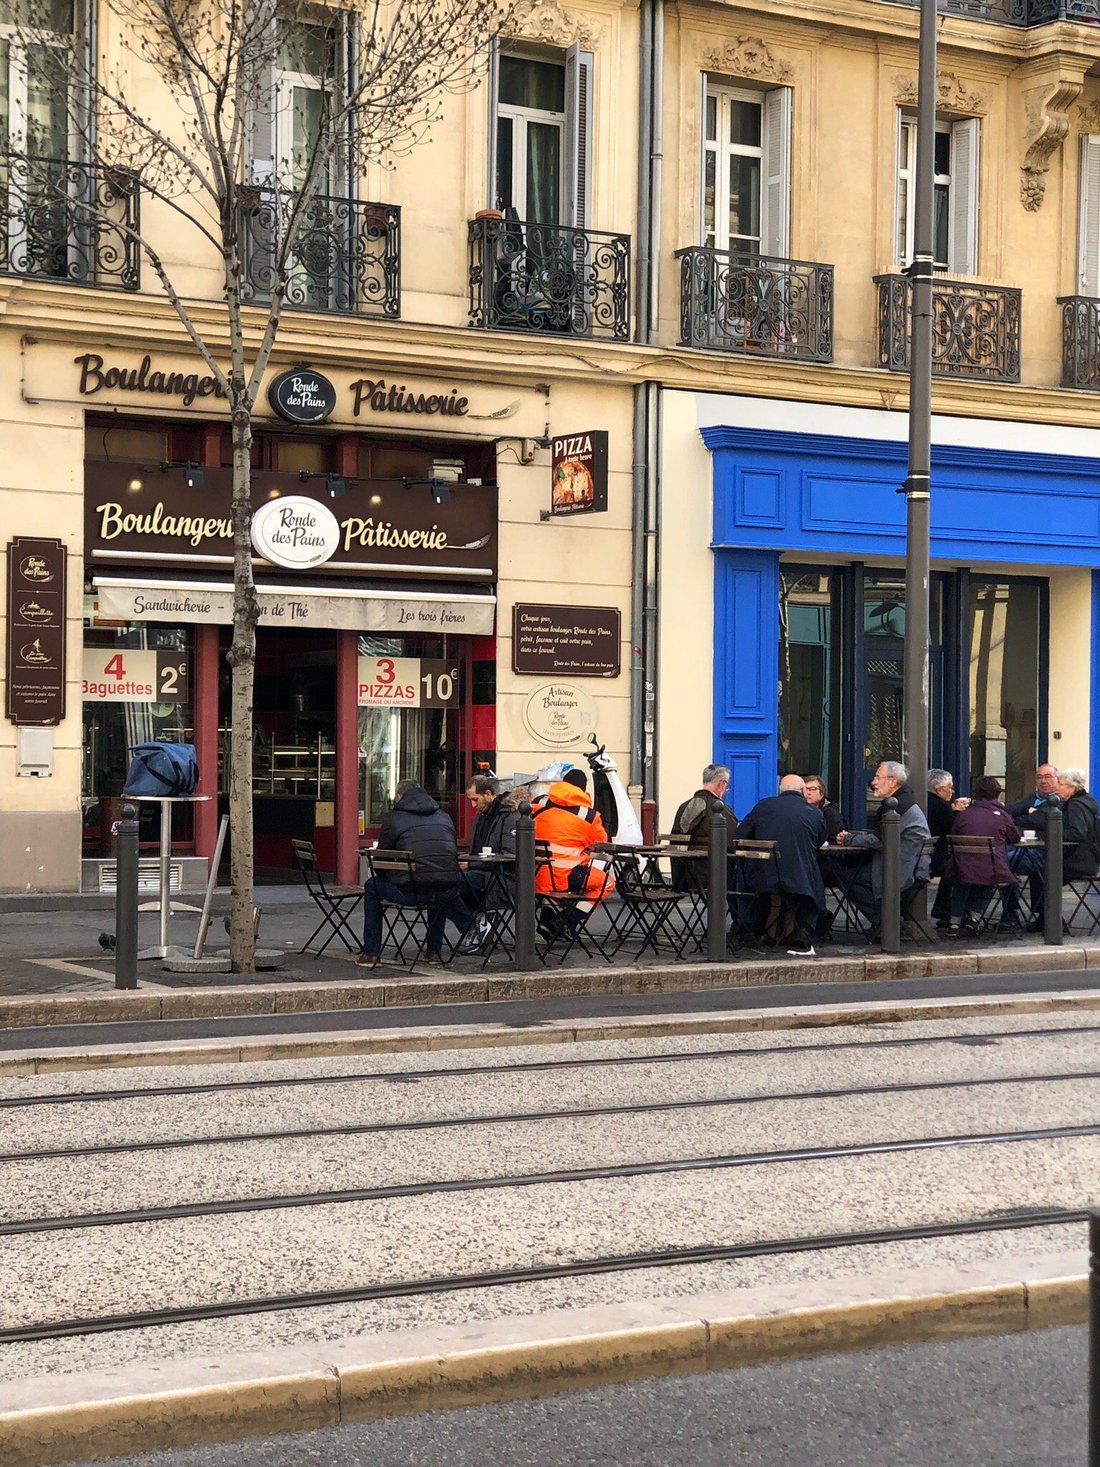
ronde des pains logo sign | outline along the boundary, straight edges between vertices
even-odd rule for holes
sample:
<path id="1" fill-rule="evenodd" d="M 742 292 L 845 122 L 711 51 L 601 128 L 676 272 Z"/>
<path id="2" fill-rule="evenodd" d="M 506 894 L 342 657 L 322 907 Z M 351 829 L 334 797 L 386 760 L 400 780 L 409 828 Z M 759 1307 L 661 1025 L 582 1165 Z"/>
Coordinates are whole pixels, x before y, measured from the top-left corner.
<path id="1" fill-rule="evenodd" d="M 327 420 L 335 410 L 337 403 L 337 392 L 333 383 L 324 375 L 309 368 L 295 368 L 276 377 L 269 386 L 268 399 L 273 410 L 285 420 L 298 424 L 311 424 Z"/>
<path id="2" fill-rule="evenodd" d="M 327 562 L 338 549 L 341 539 L 340 525 L 333 513 L 320 502 L 301 496 L 288 496 L 269 501 L 255 511 L 251 525 L 252 544 L 258 555 L 271 564 L 294 570 L 312 567 Z"/>

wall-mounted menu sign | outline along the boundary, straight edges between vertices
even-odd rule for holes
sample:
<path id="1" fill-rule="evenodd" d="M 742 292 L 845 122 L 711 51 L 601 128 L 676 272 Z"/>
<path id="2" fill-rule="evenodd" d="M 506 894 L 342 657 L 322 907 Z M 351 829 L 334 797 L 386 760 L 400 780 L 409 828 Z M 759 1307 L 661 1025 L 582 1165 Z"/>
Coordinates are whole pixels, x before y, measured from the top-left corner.
<path id="1" fill-rule="evenodd" d="M 512 670 L 517 673 L 557 674 L 609 677 L 618 676 L 620 671 L 620 611 L 616 608 L 526 604 L 517 604 L 513 610 L 512 633 Z"/>
<path id="2" fill-rule="evenodd" d="M 66 549 L 61 540 L 16 537 L 8 543 L 7 678 L 6 716 L 14 723 L 26 726 L 54 726 L 65 717 Z"/>
<path id="3" fill-rule="evenodd" d="M 606 431 L 589 431 L 554 438 L 552 442 L 552 491 L 551 514 L 560 515 L 606 511 L 608 506 L 608 435 Z"/>

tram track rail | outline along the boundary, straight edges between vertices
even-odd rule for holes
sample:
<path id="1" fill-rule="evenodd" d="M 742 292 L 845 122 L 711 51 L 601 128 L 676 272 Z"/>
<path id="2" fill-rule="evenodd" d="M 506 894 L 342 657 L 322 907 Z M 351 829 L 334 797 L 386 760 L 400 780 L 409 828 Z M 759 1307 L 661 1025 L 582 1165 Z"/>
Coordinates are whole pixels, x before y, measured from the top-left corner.
<path id="1" fill-rule="evenodd" d="M 364 1202 L 653 1176 L 911 1153 L 923 1151 L 1081 1138 L 1100 1135 L 1100 1123 L 1089 1124 L 993 1132 L 981 1132 L 818 1147 L 798 1148 L 622 1163 L 608 1166 L 400 1183 L 317 1192 L 263 1195 L 247 1198 L 225 1198 L 141 1208 L 15 1220 L 0 1225 L 0 1238 L 91 1228 L 106 1228 L 136 1224 Z"/>
<path id="2" fill-rule="evenodd" d="M 630 1114 L 668 1113 L 782 1102 L 804 1102 L 1030 1084 L 1100 1080 L 1100 1070 L 1048 1072 L 921 1081 L 903 1081 L 873 1085 L 807 1090 L 572 1107 L 538 1111 L 515 1111 L 257 1131 L 99 1143 L 83 1146 L 57 1147 L 0 1153 L 0 1164 L 8 1164 L 187 1149 L 200 1147 L 451 1129 L 594 1118 Z"/>
<path id="3" fill-rule="evenodd" d="M 943 1045 L 987 1046 L 1002 1040 L 1029 1039 L 1100 1033 L 1100 1025 L 1064 1025 L 1055 1027 L 986 1031 L 880 1039 L 750 1047 L 736 1046 L 652 1054 L 613 1056 L 593 1056 L 500 1064 L 396 1070 L 357 1071 L 330 1075 L 285 1076 L 157 1086 L 135 1086 L 26 1095 L 0 1096 L 0 1111 L 44 1106 L 105 1103 L 129 1099 L 199 1095 L 361 1083 L 406 1084 L 436 1079 L 694 1062 L 726 1058 L 747 1060 L 778 1055 L 789 1056 L 813 1053 L 834 1053 Z M 150 1065 L 156 1065 L 156 1052 L 150 1052 Z"/>
<path id="4" fill-rule="evenodd" d="M 456 1292 L 647 1269 L 739 1261 L 745 1259 L 1011 1231 L 1067 1226 L 1086 1222 L 1089 1211 L 1053 1208 L 1028 1210 L 1008 1215 L 988 1214 L 971 1219 L 941 1221 L 890 1228 L 776 1238 L 745 1243 L 709 1245 L 601 1256 L 469 1274 L 438 1275 L 329 1290 L 316 1290 L 148 1310 L 38 1322 L 0 1328 L 0 1344 L 27 1343 L 260 1314 Z"/>

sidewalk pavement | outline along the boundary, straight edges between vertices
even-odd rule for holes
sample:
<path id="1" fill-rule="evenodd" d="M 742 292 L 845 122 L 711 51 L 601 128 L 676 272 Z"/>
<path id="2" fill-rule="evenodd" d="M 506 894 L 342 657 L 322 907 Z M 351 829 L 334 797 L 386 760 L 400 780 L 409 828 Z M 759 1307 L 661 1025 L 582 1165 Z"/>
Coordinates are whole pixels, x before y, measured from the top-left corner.
<path id="1" fill-rule="evenodd" d="M 766 955 L 750 954 L 718 964 L 630 958 L 609 966 L 592 962 L 580 952 L 562 972 L 555 964 L 524 976 L 496 958 L 484 969 L 478 956 L 455 960 L 447 969 L 380 964 L 376 969 L 356 968 L 353 955 L 335 941 L 320 959 L 298 951 L 319 920 L 317 909 L 295 885 L 257 888 L 256 901 L 261 908 L 260 949 L 276 955 L 269 969 L 252 974 L 171 972 L 157 959 L 139 963 L 139 987 L 148 993 L 182 991 L 225 994 L 228 1009 L 238 1009 L 248 987 L 295 989 L 286 1007 L 306 1009 L 416 1002 L 455 1002 L 571 994 L 670 992 L 781 983 L 819 983 L 991 973 L 1069 970 L 1100 966 L 1100 941 L 1070 935 L 1063 946 L 1044 946 L 1039 938 L 906 944 L 898 957 L 885 956 L 880 949 L 834 943 L 820 947 L 814 959 L 790 957 L 782 947 Z M 57 897 L 49 910 L 19 910 L 21 899 L 0 899 L 0 1026 L 43 1021 L 20 1016 L 21 1005 L 11 1000 L 114 994 L 114 954 L 101 948 L 99 935 L 114 931 L 114 909 L 100 905 L 88 908 L 82 898 Z M 170 916 L 169 941 L 187 954 L 193 949 L 199 919 L 199 904 L 184 896 L 185 908 Z M 217 893 L 205 956 L 224 955 L 227 945 L 224 923 L 228 892 Z M 139 916 L 139 947 L 154 946 L 159 938 L 159 914 L 145 911 Z M 351 927 L 358 933 L 360 917 L 354 914 Z M 233 990 L 241 996 L 236 1004 L 228 1001 Z"/>

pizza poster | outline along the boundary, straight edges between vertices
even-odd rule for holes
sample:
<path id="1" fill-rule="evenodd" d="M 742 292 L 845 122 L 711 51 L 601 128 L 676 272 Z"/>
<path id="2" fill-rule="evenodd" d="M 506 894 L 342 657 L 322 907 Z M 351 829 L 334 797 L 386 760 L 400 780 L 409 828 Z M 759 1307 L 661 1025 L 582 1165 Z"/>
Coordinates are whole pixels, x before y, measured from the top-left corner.
<path id="1" fill-rule="evenodd" d="M 552 493 L 551 512 L 554 516 L 607 511 L 608 505 L 608 435 L 606 431 L 589 431 L 556 437 L 552 441 Z"/>

